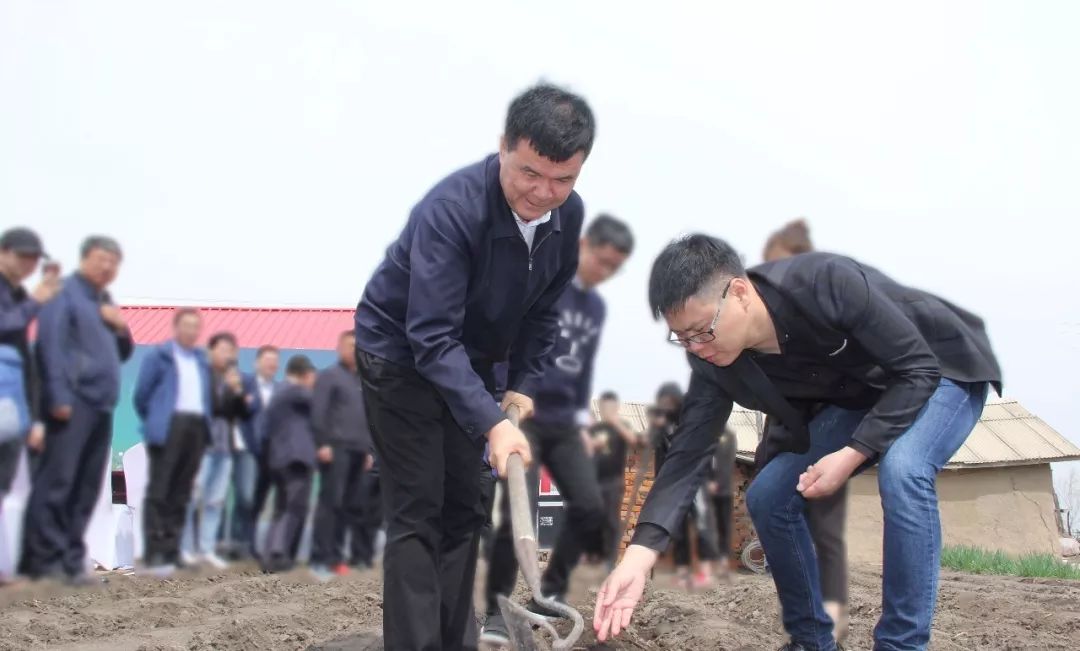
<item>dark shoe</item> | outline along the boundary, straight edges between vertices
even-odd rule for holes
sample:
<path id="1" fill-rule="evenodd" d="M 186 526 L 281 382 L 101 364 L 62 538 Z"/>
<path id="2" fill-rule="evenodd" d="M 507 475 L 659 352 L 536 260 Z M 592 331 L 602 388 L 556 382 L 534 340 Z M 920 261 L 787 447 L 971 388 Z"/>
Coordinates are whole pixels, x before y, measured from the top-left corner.
<path id="1" fill-rule="evenodd" d="M 566 618 L 564 614 L 556 610 L 547 607 L 539 603 L 534 599 L 531 599 L 526 605 L 526 609 L 533 613 L 549 619 L 559 619 Z M 548 600 L 553 601 L 558 603 L 565 604 L 565 598 L 558 595 L 544 597 Z"/>
<path id="2" fill-rule="evenodd" d="M 501 613 L 495 612 L 488 614 L 487 620 L 481 630 L 479 641 L 490 645 L 508 646 L 510 641 L 508 628 Z"/>
<path id="3" fill-rule="evenodd" d="M 65 577 L 64 583 L 70 587 L 77 587 L 81 588 L 88 587 L 96 587 L 108 582 L 106 578 L 93 576 L 86 574 L 79 574 Z"/>

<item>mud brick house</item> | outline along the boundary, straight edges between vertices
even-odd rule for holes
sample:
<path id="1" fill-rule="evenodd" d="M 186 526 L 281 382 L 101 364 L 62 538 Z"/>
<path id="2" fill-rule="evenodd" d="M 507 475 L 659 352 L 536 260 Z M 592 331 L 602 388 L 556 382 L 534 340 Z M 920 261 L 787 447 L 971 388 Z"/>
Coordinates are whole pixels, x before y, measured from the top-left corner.
<path id="1" fill-rule="evenodd" d="M 1080 449 L 1016 401 L 996 399 L 988 402 L 978 425 L 938 478 L 938 485 L 944 544 L 969 545 L 1016 554 L 1036 552 L 1057 554 L 1059 541 L 1050 463 L 1080 459 Z M 881 563 L 882 517 L 875 470 L 871 470 L 852 480 L 846 529 L 850 559 L 857 562 Z M 732 557 L 737 559 L 743 547 L 755 536 L 745 506 L 745 494 L 752 472 L 753 452 L 757 444 L 761 418 L 758 413 L 736 407 L 729 422 L 738 439 L 738 467 L 734 475 L 736 501 Z M 627 545 L 639 511 L 652 485 L 651 465 L 634 505 L 629 502 L 637 458 L 633 454 L 627 463 L 624 514 L 630 512 L 629 532 L 624 536 L 623 545 Z M 646 428 L 646 406 L 637 402 L 623 405 L 623 415 L 637 429 Z"/>

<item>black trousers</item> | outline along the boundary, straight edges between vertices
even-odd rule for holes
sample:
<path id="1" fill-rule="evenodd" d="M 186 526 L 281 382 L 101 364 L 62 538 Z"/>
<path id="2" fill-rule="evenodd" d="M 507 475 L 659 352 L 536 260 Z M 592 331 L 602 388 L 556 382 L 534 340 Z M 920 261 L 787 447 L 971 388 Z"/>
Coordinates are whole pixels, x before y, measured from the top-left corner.
<path id="1" fill-rule="evenodd" d="M 313 565 L 334 566 L 344 561 L 344 549 L 346 533 L 355 536 L 362 516 L 362 483 L 367 455 L 364 451 L 334 447 L 332 462 L 320 465 L 320 489 L 315 518 L 311 561 Z"/>
<path id="2" fill-rule="evenodd" d="M 691 535 L 696 534 L 697 550 L 698 558 L 702 561 L 713 561 L 719 558 L 720 552 L 716 538 L 716 527 L 712 507 L 711 500 L 701 501 L 699 493 L 691 507 L 682 525 L 672 535 L 673 558 L 676 566 L 681 567 L 689 566 L 691 562 Z"/>
<path id="3" fill-rule="evenodd" d="M 732 555 L 731 544 L 731 536 L 733 524 L 733 504 L 734 500 L 731 495 L 717 495 L 712 497 L 712 504 L 716 522 L 717 537 L 716 542 L 720 558 L 728 558 Z"/>
<path id="4" fill-rule="evenodd" d="M 524 429 L 532 447 L 534 463 L 529 472 L 529 486 L 538 486 L 538 469 L 541 464 L 548 468 L 564 501 L 565 519 L 560 528 L 547 568 L 542 576 L 541 587 L 545 595 L 564 595 L 569 585 L 569 578 L 583 552 L 598 553 L 602 552 L 602 535 L 605 519 L 604 504 L 592 459 L 586 453 L 578 430 L 575 426 L 553 427 L 529 421 L 525 423 Z M 496 595 L 510 595 L 516 582 L 518 567 L 513 548 L 512 528 L 508 499 L 502 499 L 501 518 L 489 561 L 486 595 L 489 613 L 497 611 Z"/>
<path id="5" fill-rule="evenodd" d="M 355 524 L 350 541 L 350 563 L 355 566 L 371 567 L 374 563 L 376 538 L 378 533 L 384 526 L 384 514 L 382 494 L 380 488 L 380 471 L 378 463 L 361 476 L 359 493 L 360 505 L 360 514 L 359 519 Z"/>
<path id="6" fill-rule="evenodd" d="M 46 420 L 46 446 L 32 484 L 32 491 L 26 510 L 24 548 L 21 566 L 22 573 L 34 578 L 62 573 L 71 576 L 81 575 L 85 570 L 85 531 L 102 486 L 107 467 L 112 431 L 112 410 L 102 411 L 85 404 L 76 397 L 68 421 Z"/>
<path id="7" fill-rule="evenodd" d="M 149 567 L 178 562 L 179 542 L 185 524 L 186 512 L 191 495 L 194 478 L 198 472 L 208 438 L 206 420 L 202 415 L 178 414 L 172 418 L 167 439 L 163 445 L 148 445 L 149 475 L 143 509 L 143 519 L 145 546 L 144 560 Z"/>
<path id="8" fill-rule="evenodd" d="M 845 529 L 848 482 L 841 489 L 827 498 L 811 500 L 807 501 L 807 521 L 814 544 L 819 566 L 821 592 L 823 601 L 832 601 L 847 605 L 848 598 L 848 569 L 846 556 Z"/>
<path id="9" fill-rule="evenodd" d="M 454 650 L 466 647 L 467 621 L 472 614 L 471 599 L 476 566 L 478 531 L 483 521 L 479 477 L 484 442 L 469 437 L 455 421 L 437 390 L 413 370 L 358 351 L 358 359 L 367 411 L 380 465 L 388 537 L 384 557 L 384 644 L 388 650 Z M 475 639 L 467 644 L 475 648 Z"/>
<path id="10" fill-rule="evenodd" d="M 264 564 L 273 569 L 282 570 L 292 566 L 295 561 L 295 543 L 303 529 L 310 503 L 313 469 L 301 463 L 294 463 L 280 469 L 272 469 L 270 473 L 275 495 L 273 520 L 267 535 L 266 546 L 263 557 Z"/>
<path id="11" fill-rule="evenodd" d="M 251 513 L 251 532 L 250 551 L 252 556 L 257 557 L 256 543 L 259 521 L 263 513 L 272 485 L 271 473 L 267 463 L 266 450 L 256 456 L 257 462 L 257 467 L 255 487 Z"/>
<path id="12" fill-rule="evenodd" d="M 622 476 L 608 478 L 599 479 L 604 509 L 604 527 L 602 535 L 602 541 L 603 559 L 612 564 L 618 561 L 619 539 L 619 532 L 621 527 L 622 515 L 621 509 L 625 490 L 625 482 Z"/>

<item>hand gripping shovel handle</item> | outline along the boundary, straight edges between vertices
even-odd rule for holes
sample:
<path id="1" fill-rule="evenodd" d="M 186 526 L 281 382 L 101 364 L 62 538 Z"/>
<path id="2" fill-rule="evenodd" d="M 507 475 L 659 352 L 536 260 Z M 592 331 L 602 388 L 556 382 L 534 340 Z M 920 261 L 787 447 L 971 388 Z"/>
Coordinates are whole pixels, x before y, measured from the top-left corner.
<path id="1" fill-rule="evenodd" d="M 545 598 L 541 591 L 537 541 L 534 530 L 529 493 L 523 458 L 518 454 L 511 454 L 507 460 L 507 482 L 515 553 L 520 568 L 534 600 L 538 603 L 562 613 L 573 621 L 573 629 L 565 639 L 559 637 L 556 629 L 542 617 L 534 614 L 502 597 L 498 601 L 508 622 L 512 637 L 517 648 L 526 650 L 536 648 L 530 634 L 527 639 L 521 639 L 515 633 L 515 627 L 520 631 L 523 618 L 542 627 L 554 637 L 552 647 L 554 651 L 562 651 L 571 649 L 584 630 L 584 621 L 582 615 L 567 605 Z M 518 427 L 519 414 L 517 406 L 510 406 L 507 411 L 507 418 Z"/>

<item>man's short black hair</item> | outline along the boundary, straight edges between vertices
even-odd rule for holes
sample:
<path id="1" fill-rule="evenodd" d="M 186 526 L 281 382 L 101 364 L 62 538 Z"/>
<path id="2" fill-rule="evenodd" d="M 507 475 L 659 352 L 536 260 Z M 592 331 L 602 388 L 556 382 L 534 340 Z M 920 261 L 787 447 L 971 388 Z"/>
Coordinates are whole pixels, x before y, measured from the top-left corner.
<path id="1" fill-rule="evenodd" d="M 649 302 L 654 318 L 658 319 L 683 307 L 688 299 L 700 294 L 718 281 L 725 281 L 731 278 L 745 276 L 745 270 L 739 254 L 725 241 L 704 234 L 693 234 L 675 240 L 668 244 L 655 260 L 649 280 Z"/>
<path id="2" fill-rule="evenodd" d="M 303 376 L 316 370 L 310 359 L 305 355 L 299 354 L 291 357 L 286 366 L 286 374 L 293 376 Z"/>
<path id="3" fill-rule="evenodd" d="M 513 150 L 521 139 L 528 140 L 536 151 L 542 156 L 556 162 L 564 162 L 580 151 L 587 157 L 591 151 L 595 134 L 595 121 L 592 111 L 584 99 L 557 86 L 541 83 L 527 90 L 513 100 L 508 110 L 504 132 L 506 150 Z"/>
<path id="4" fill-rule="evenodd" d="M 238 343 L 235 335 L 230 332 L 219 332 L 214 334 L 209 338 L 207 346 L 208 349 L 212 349 L 222 342 L 230 343 L 233 347 L 238 347 Z"/>
<path id="5" fill-rule="evenodd" d="M 272 353 L 280 353 L 279 349 L 277 346 L 266 344 L 268 345 L 263 345 L 258 348 L 256 354 L 256 359 L 262 358 L 265 354 Z"/>
<path id="6" fill-rule="evenodd" d="M 174 328 L 186 316 L 194 316 L 197 318 L 201 319 L 201 314 L 197 308 L 189 307 L 181 307 L 183 308 L 178 308 L 174 314 L 173 322 Z"/>
<path id="7" fill-rule="evenodd" d="M 608 214 L 598 214 L 586 228 L 585 235 L 586 241 L 594 247 L 611 246 L 625 255 L 630 255 L 634 247 L 634 238 L 629 226 L 624 222 Z"/>
<path id="8" fill-rule="evenodd" d="M 600 395 L 599 399 L 601 402 L 612 401 L 618 402 L 619 400 L 618 395 L 613 391 L 605 391 Z"/>
<path id="9" fill-rule="evenodd" d="M 122 260 L 123 256 L 122 250 L 117 240 L 111 237 L 99 235 L 93 235 L 86 238 L 81 245 L 80 253 L 81 259 L 85 259 L 95 250 L 102 250 L 114 254 Z"/>

